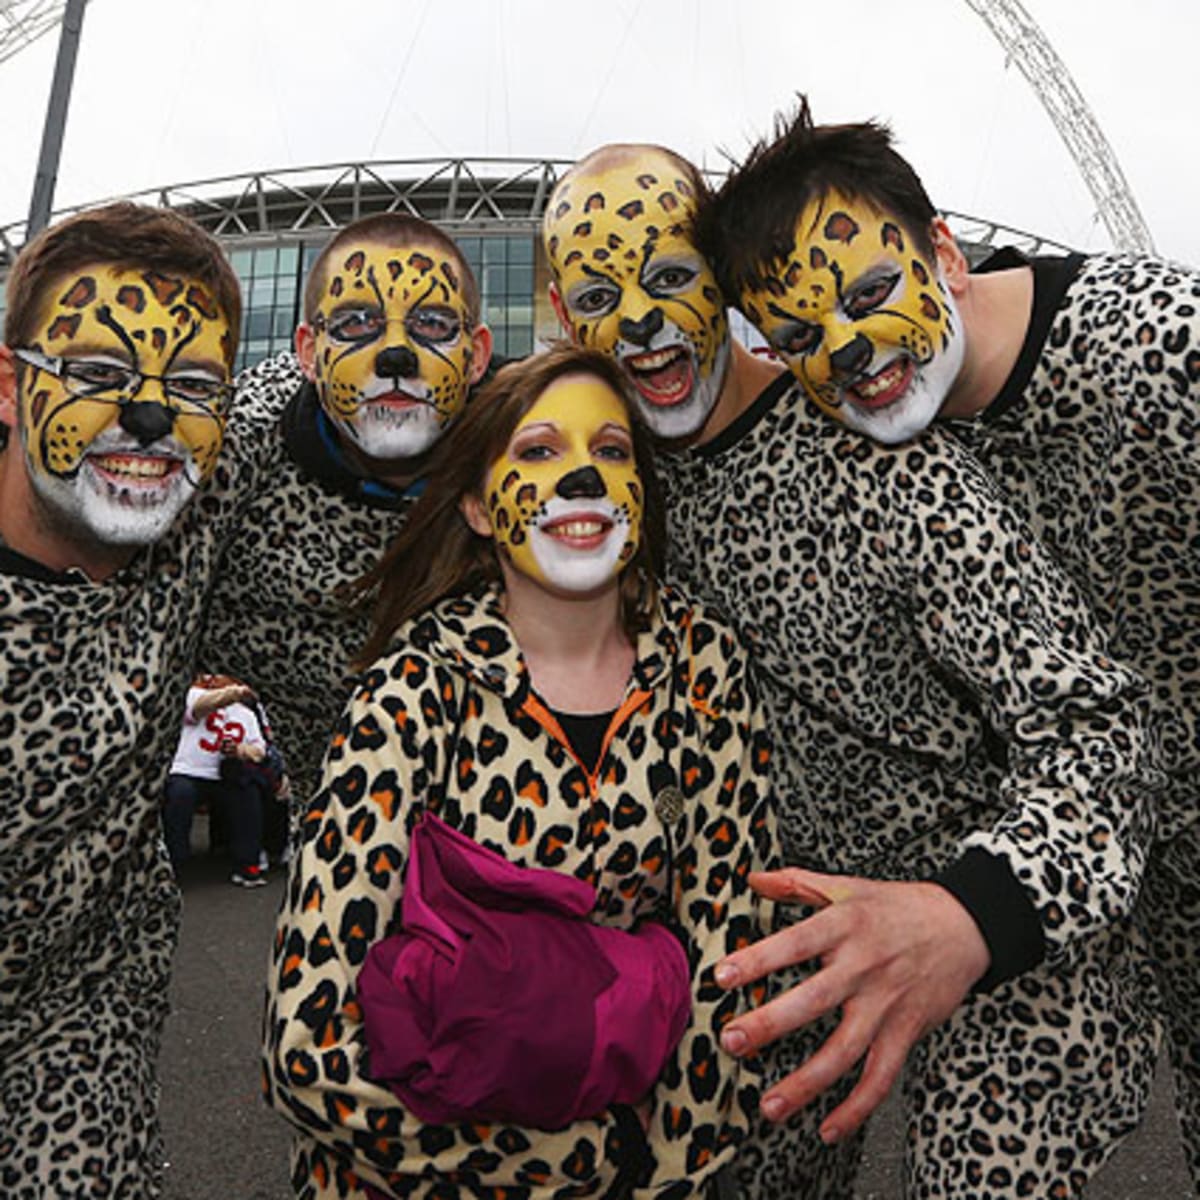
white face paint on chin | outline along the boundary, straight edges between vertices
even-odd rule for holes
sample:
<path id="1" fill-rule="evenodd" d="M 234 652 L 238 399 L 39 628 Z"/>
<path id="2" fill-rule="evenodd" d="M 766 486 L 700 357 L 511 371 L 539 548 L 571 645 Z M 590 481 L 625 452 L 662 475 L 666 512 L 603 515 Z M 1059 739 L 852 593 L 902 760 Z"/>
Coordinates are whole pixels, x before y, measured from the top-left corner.
<path id="1" fill-rule="evenodd" d="M 948 289 L 943 290 L 942 301 L 951 318 L 947 329 L 948 345 L 937 350 L 929 362 L 917 369 L 912 382 L 902 396 L 884 408 L 876 410 L 862 407 L 843 389 L 839 416 L 847 426 L 887 445 L 900 444 L 918 435 L 935 420 L 961 369 L 965 352 L 965 339 L 962 322 Z"/>
<path id="2" fill-rule="evenodd" d="M 556 496 L 547 501 L 542 513 L 529 529 L 530 550 L 548 585 L 561 591 L 576 594 L 591 593 L 615 581 L 620 569 L 619 556 L 629 536 L 629 517 L 607 498 L 566 500 Z"/>
<path id="3" fill-rule="evenodd" d="M 730 354 L 730 341 L 728 336 L 716 352 L 712 370 L 707 376 L 701 376 L 698 358 L 690 342 L 672 323 L 667 322 L 660 334 L 653 340 L 650 351 L 623 341 L 617 344 L 617 357 L 635 389 L 635 405 L 639 418 L 658 439 L 671 440 L 692 436 L 703 427 L 716 403 L 726 376 Z M 681 385 L 689 388 L 686 397 L 679 400 L 664 399 L 668 393 L 656 378 L 634 369 L 634 361 L 678 347 L 686 352 L 686 358 L 667 369 L 681 377 Z"/>
<path id="4" fill-rule="evenodd" d="M 359 406 L 352 420 L 335 418 L 334 422 L 346 438 L 366 456 L 377 459 L 407 459 L 424 453 L 434 445 L 445 430 L 437 412 L 431 405 L 421 402 L 399 405 L 388 401 L 375 403 L 366 402 Z"/>
<path id="5" fill-rule="evenodd" d="M 98 541 L 115 547 L 148 545 L 164 536 L 196 491 L 198 474 L 191 452 L 174 438 L 163 438 L 149 446 L 143 446 L 117 429 L 96 437 L 73 476 L 30 472 L 30 480 L 47 526 L 74 540 Z"/>

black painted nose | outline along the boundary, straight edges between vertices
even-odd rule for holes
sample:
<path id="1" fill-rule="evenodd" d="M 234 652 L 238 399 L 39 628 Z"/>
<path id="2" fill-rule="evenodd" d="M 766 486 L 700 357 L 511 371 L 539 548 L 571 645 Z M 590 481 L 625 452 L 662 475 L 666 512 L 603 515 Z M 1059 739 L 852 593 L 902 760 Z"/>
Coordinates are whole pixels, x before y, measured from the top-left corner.
<path id="1" fill-rule="evenodd" d="M 830 363 L 833 370 L 841 376 L 852 376 L 863 370 L 870 362 L 873 356 L 873 348 L 871 343 L 863 334 L 857 334 L 854 339 L 830 355 Z"/>
<path id="2" fill-rule="evenodd" d="M 137 439 L 142 446 L 146 446 L 169 434 L 173 427 L 176 413 L 158 402 L 145 401 L 126 404 L 122 406 L 119 421 L 120 427 Z"/>
<path id="3" fill-rule="evenodd" d="M 565 499 L 586 498 L 601 498 L 607 493 L 603 479 L 596 468 L 590 465 L 572 471 L 561 479 L 556 488 L 556 494 Z"/>
<path id="4" fill-rule="evenodd" d="M 664 319 L 661 309 L 653 308 L 640 321 L 632 321 L 625 318 L 621 318 L 618 325 L 619 337 L 647 349 L 653 337 L 662 329 Z"/>
<path id="5" fill-rule="evenodd" d="M 375 360 L 375 373 L 381 377 L 388 378 L 413 378 L 419 374 L 419 364 L 415 354 L 408 346 L 390 346 L 379 352 Z"/>

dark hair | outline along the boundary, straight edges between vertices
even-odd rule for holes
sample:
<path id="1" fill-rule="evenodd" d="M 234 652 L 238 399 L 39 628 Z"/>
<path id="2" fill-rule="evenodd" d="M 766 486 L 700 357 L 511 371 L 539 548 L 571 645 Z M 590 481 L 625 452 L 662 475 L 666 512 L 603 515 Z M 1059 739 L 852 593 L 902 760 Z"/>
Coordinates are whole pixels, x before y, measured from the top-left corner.
<path id="1" fill-rule="evenodd" d="M 352 223 L 336 233 L 322 249 L 310 269 L 303 291 L 303 320 L 310 324 L 316 311 L 325 282 L 326 269 L 330 257 L 335 250 L 348 244 L 368 243 L 384 246 L 405 246 L 419 240 L 433 242 L 453 257 L 460 267 L 463 293 L 472 325 L 478 324 L 480 319 L 480 296 L 478 284 L 459 246 L 448 234 L 424 219 L 403 213 L 381 213 L 366 217 Z"/>
<path id="2" fill-rule="evenodd" d="M 757 142 L 741 166 L 733 170 L 715 194 L 702 199 L 694 223 L 695 245 L 708 261 L 727 296 L 735 303 L 747 287 L 763 287 L 762 271 L 786 261 L 794 247 L 796 225 L 807 205 L 834 189 L 850 199 L 862 200 L 898 218 L 924 255 L 933 254 L 931 223 L 938 214 L 915 171 L 893 147 L 890 129 L 876 122 L 820 126 L 813 123 L 807 98 L 801 95 L 798 110 L 789 118 L 781 114 L 776 117 L 774 140 Z"/>
<path id="3" fill-rule="evenodd" d="M 7 307 L 4 330 L 5 343 L 16 348 L 25 344 L 32 334 L 45 289 L 73 270 L 94 263 L 121 269 L 149 270 L 190 276 L 211 289 L 214 299 L 229 322 L 229 366 L 236 353 L 240 329 L 242 301 L 239 280 L 218 242 L 193 221 L 174 211 L 121 201 L 73 215 L 41 231 L 23 247 L 7 279 Z"/>
<path id="4" fill-rule="evenodd" d="M 625 374 L 613 359 L 563 342 L 544 352 L 500 368 L 436 445 L 431 462 L 427 487 L 378 565 L 349 589 L 346 598 L 372 610 L 372 632 L 354 664 L 362 670 L 385 653 L 396 629 L 410 617 L 449 596 L 461 594 L 502 579 L 493 540 L 473 532 L 460 510 L 460 501 L 469 494 L 481 496 L 487 469 L 503 452 L 519 422 L 551 384 L 565 375 L 583 373 L 599 379 L 620 396 L 629 416 L 636 464 L 644 492 L 642 538 L 636 553 L 623 570 L 621 580 L 621 620 L 630 637 L 647 627 L 657 598 L 656 582 L 665 549 L 665 516 L 653 469 L 649 437 L 633 417 L 633 407 Z"/>

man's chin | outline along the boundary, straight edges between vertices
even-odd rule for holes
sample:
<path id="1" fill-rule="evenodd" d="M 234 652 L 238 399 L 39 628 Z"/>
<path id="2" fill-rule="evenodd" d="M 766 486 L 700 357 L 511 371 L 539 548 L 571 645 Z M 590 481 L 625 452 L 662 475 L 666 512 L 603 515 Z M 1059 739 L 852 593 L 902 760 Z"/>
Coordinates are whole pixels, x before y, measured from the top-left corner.
<path id="1" fill-rule="evenodd" d="M 841 410 L 841 417 L 847 426 L 886 445 L 898 445 L 919 435 L 935 420 L 942 400 L 925 388 L 915 395 L 911 394 L 882 409 L 869 409 L 847 402 Z"/>
<path id="2" fill-rule="evenodd" d="M 195 487 L 181 475 L 171 487 L 154 496 L 120 491 L 113 495 L 104 489 L 77 484 L 66 488 L 49 488 L 42 492 L 40 505 L 46 528 L 61 539 L 83 546 L 101 546 L 117 548 L 138 548 L 158 541 L 167 533 L 195 493 Z"/>
<path id="3" fill-rule="evenodd" d="M 353 422 L 338 421 L 337 426 L 348 441 L 362 457 L 384 463 L 417 457 L 430 450 L 445 430 L 436 410 L 428 405 L 422 404 L 396 411 L 361 412 Z"/>

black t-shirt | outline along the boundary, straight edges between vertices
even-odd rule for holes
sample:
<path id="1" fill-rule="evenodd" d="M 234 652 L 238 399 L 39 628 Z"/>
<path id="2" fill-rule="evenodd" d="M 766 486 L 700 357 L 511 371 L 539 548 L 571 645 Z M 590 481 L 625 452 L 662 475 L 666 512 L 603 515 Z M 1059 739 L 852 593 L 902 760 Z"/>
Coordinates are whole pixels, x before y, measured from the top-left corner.
<path id="1" fill-rule="evenodd" d="M 553 714 L 580 760 L 589 772 L 594 771 L 599 763 L 604 737 L 612 720 L 615 710 L 596 714 L 577 714 L 554 711 Z"/>

